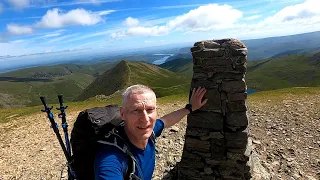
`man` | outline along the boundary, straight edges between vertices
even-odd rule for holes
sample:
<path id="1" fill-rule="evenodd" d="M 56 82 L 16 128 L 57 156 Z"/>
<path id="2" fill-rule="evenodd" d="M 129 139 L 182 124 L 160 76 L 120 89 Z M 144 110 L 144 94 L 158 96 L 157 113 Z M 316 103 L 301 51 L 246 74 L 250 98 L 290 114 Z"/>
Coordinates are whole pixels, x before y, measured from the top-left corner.
<path id="1" fill-rule="evenodd" d="M 151 180 L 155 165 L 155 146 L 154 141 L 150 138 L 153 132 L 157 137 L 161 135 L 163 128 L 167 128 L 175 124 L 192 111 L 199 109 L 207 102 L 207 99 L 201 101 L 206 92 L 206 88 L 201 88 L 193 89 L 189 105 L 176 111 L 170 113 L 157 120 L 156 100 L 156 96 L 152 89 L 143 85 L 134 85 L 127 88 L 122 96 L 122 106 L 120 109 L 121 117 L 124 121 L 124 128 L 119 130 L 119 134 L 128 142 L 130 148 L 133 152 L 134 156 L 137 161 L 136 175 L 140 178 L 146 180 Z M 128 158 L 125 153 L 113 146 L 104 146 L 98 154 L 97 154 L 95 162 L 95 175 L 96 179 L 118 180 L 123 178 L 128 167 Z"/>

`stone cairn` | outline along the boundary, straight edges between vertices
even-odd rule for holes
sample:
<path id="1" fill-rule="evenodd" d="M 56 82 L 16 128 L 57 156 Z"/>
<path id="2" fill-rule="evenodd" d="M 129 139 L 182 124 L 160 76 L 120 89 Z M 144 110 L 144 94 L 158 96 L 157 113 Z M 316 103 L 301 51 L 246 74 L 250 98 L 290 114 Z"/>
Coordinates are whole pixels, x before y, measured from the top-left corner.
<path id="1" fill-rule="evenodd" d="M 219 40 L 211 40 L 196 42 L 191 49 L 193 60 L 193 77 L 191 85 L 191 90 L 200 86 L 208 89 L 205 98 L 209 100 L 202 108 L 188 115 L 187 120 L 187 127 L 184 147 L 181 160 L 177 165 L 177 170 L 176 179 L 185 180 L 190 179 L 194 180 L 201 179 L 210 179 L 214 180 L 221 179 L 226 179 L 230 180 L 237 179 L 250 179 L 250 168 L 247 164 L 251 152 L 247 149 L 248 135 L 248 118 L 246 101 L 247 97 L 245 80 L 247 55 L 248 51 L 246 47 L 241 41 L 234 39 L 223 39 Z"/>

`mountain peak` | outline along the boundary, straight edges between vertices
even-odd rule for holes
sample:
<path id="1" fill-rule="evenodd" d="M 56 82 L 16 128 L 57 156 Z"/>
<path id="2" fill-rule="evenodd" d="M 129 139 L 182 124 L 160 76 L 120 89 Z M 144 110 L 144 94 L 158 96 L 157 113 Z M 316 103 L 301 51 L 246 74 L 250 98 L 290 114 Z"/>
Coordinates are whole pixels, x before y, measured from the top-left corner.
<path id="1" fill-rule="evenodd" d="M 174 86 L 178 89 L 184 90 L 179 92 L 188 92 L 189 83 L 188 82 L 188 78 L 179 75 L 174 72 L 168 70 L 142 61 L 133 61 L 121 60 L 118 64 L 98 77 L 78 96 L 77 100 L 84 100 L 93 97 L 97 95 L 103 95 L 107 96 L 111 95 L 115 92 L 123 90 L 131 85 L 138 84 L 144 84 L 152 88 L 155 92 L 158 97 L 169 95 L 171 95 L 173 92 L 178 93 L 169 89 Z M 175 86 L 180 86 L 178 88 Z"/>

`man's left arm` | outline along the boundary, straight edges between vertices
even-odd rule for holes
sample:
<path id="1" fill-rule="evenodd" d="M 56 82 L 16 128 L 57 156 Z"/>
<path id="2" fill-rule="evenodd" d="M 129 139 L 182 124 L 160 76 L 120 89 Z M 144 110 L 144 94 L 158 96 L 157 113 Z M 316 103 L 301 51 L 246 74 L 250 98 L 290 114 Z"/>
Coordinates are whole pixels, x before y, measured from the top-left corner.
<path id="1" fill-rule="evenodd" d="M 180 121 L 183 117 L 189 114 L 190 112 L 189 110 L 185 108 L 180 108 L 182 109 L 177 110 L 166 115 L 160 118 L 164 123 L 164 127 L 167 128 L 175 124 Z M 206 103 L 208 99 L 206 99 L 202 101 L 202 99 L 206 92 L 206 89 L 204 88 L 199 87 L 196 89 L 194 88 L 190 99 L 190 103 L 192 107 L 192 111 L 194 111 L 200 108 Z"/>

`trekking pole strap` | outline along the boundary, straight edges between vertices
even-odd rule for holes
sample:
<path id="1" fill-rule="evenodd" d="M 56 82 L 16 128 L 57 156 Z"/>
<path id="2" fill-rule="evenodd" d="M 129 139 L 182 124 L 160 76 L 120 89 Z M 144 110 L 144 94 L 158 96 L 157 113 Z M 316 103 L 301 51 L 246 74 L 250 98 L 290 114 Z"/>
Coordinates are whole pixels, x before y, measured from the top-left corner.
<path id="1" fill-rule="evenodd" d="M 60 107 L 55 109 L 60 110 L 61 113 L 57 116 L 62 119 L 62 121 L 61 125 L 63 129 L 64 133 L 66 149 L 70 157 L 71 157 L 71 149 L 69 141 L 68 130 L 68 125 L 67 123 L 65 110 L 66 110 L 68 106 L 64 106 L 63 101 L 63 95 L 59 93 L 58 98 L 60 106 Z M 70 170 L 70 165 L 68 168 L 68 172 L 69 178 L 70 180 L 73 175 L 74 177 L 74 173 Z"/>
<path id="2" fill-rule="evenodd" d="M 66 160 L 67 160 L 68 172 L 70 179 L 74 180 L 76 179 L 76 175 L 74 171 L 72 170 L 71 163 L 72 163 L 71 156 L 71 152 L 67 150 L 66 146 L 64 144 L 61 136 L 59 132 L 58 125 L 55 121 L 54 118 L 54 116 L 51 111 L 52 107 L 49 108 L 47 105 L 45 97 L 41 96 L 40 98 L 43 105 L 44 105 L 45 109 L 40 111 L 45 112 L 46 112 L 48 116 L 49 121 L 50 119 L 51 126 L 54 132 L 55 133 L 61 147 L 64 153 Z M 66 143 L 67 142 L 70 140 L 66 139 Z M 68 135 L 67 134 L 64 135 L 67 135 L 66 138 L 68 138 Z M 67 123 L 66 126 L 67 128 Z M 70 145 L 69 146 L 70 148 Z"/>
<path id="3" fill-rule="evenodd" d="M 51 109 L 54 107 L 49 108 L 46 103 L 45 97 L 43 97 L 41 96 L 40 98 L 45 108 L 45 109 L 40 111 L 45 112 L 46 112 L 51 123 L 51 127 L 52 127 L 54 132 L 56 135 L 60 145 L 63 150 L 65 156 L 68 162 L 72 161 L 71 160 L 71 157 L 67 151 L 67 150 L 64 144 L 60 134 L 59 131 L 57 123 L 54 121 L 54 117 L 52 113 L 51 114 Z"/>
<path id="4" fill-rule="evenodd" d="M 57 96 L 59 97 L 58 98 L 60 106 L 60 107 L 55 109 L 60 110 L 61 113 L 60 113 L 58 117 L 62 119 L 62 121 L 61 125 L 63 129 L 65 138 L 65 142 L 67 151 L 71 157 L 71 149 L 69 141 L 68 132 L 68 125 L 66 119 L 66 115 L 65 110 L 66 110 L 68 106 L 64 106 L 63 101 L 63 95 L 61 94 Z"/>

